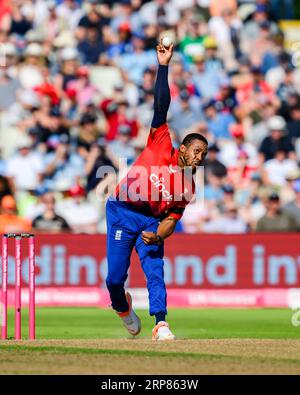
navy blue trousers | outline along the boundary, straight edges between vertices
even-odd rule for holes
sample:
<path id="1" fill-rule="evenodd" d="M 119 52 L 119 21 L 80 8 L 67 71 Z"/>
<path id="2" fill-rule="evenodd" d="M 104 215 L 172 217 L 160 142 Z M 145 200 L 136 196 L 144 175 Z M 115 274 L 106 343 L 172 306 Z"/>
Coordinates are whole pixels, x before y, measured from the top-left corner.
<path id="1" fill-rule="evenodd" d="M 156 232 L 160 220 L 150 215 L 145 214 L 140 210 L 126 203 L 111 199 L 108 199 L 106 206 L 107 236 L 107 250 L 108 272 L 106 283 L 109 290 L 113 308 L 117 311 L 127 311 L 121 306 L 124 306 L 124 284 L 127 278 L 127 274 L 130 264 L 130 258 L 134 247 L 139 256 L 142 267 L 146 277 L 149 297 L 150 316 L 160 312 L 167 313 L 166 304 L 166 289 L 164 281 L 163 261 L 164 249 L 163 244 L 159 246 L 155 245 L 145 245 L 141 237 L 143 231 L 147 231 Z"/>

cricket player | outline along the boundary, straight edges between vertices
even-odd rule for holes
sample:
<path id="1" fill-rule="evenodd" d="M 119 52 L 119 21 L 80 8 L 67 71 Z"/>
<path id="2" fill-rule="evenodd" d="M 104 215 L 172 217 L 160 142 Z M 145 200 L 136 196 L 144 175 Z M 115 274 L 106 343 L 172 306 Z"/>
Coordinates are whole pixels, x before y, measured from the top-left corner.
<path id="1" fill-rule="evenodd" d="M 141 329 L 141 321 L 132 308 L 132 297 L 124 288 L 133 248 L 137 251 L 146 278 L 149 297 L 150 315 L 155 317 L 156 323 L 152 333 L 152 340 L 174 340 L 175 338 L 166 321 L 167 310 L 166 301 L 167 297 L 163 270 L 164 240 L 170 236 L 174 231 L 177 221 L 182 217 L 185 207 L 191 199 L 195 191 L 194 176 L 197 167 L 201 165 L 207 154 L 208 145 L 207 141 L 201 134 L 195 133 L 187 134 L 178 150 L 173 148 L 166 119 L 171 99 L 168 82 L 168 67 L 173 51 L 173 44 L 166 48 L 160 43 L 157 47 L 157 55 L 159 66 L 155 85 L 154 102 L 154 114 L 146 147 L 136 161 L 126 176 L 117 187 L 114 195 L 109 198 L 106 204 L 108 273 L 106 281 L 113 308 L 122 320 L 130 334 L 137 335 Z"/>

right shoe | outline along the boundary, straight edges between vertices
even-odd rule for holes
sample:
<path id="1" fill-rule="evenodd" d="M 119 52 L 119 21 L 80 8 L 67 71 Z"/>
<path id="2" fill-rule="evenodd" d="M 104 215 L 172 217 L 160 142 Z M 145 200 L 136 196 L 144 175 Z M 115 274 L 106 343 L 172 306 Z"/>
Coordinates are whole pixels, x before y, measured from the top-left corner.
<path id="1" fill-rule="evenodd" d="M 117 313 L 122 320 L 124 325 L 127 329 L 130 334 L 134 336 L 138 335 L 140 333 L 141 329 L 141 321 L 139 317 L 137 316 L 132 307 L 132 298 L 130 293 L 126 292 L 125 296 L 129 306 L 129 310 L 126 312 L 117 312 Z"/>
<path id="2" fill-rule="evenodd" d="M 160 321 L 154 328 L 152 331 L 152 340 L 155 341 L 171 341 L 176 339 L 175 335 L 173 334 L 169 328 L 169 324 L 168 323 L 164 321 Z"/>

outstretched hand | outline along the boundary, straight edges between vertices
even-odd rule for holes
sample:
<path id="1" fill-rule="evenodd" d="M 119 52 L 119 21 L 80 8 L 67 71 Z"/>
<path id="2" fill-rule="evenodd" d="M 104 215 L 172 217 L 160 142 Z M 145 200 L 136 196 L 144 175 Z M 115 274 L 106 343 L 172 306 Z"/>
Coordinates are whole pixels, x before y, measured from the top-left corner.
<path id="1" fill-rule="evenodd" d="M 162 38 L 156 48 L 158 61 L 160 65 L 168 65 L 172 57 L 173 53 L 173 49 L 174 45 L 172 43 L 167 49 L 162 43 Z"/>

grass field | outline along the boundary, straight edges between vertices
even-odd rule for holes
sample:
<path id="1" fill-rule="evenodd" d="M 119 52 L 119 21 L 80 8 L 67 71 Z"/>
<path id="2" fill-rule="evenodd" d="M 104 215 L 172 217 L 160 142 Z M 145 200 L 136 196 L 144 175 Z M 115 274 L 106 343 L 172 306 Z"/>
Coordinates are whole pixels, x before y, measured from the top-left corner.
<path id="1" fill-rule="evenodd" d="M 39 308 L 37 312 L 37 341 L 32 342 L 25 340 L 18 342 L 14 340 L 0 341 L 0 373 L 29 373 L 76 374 L 81 373 L 104 374 L 154 374 L 158 373 L 189 374 L 216 374 L 263 373 L 274 374 L 283 373 L 300 374 L 300 327 L 294 327 L 291 323 L 292 310 L 283 309 L 171 309 L 168 319 L 178 341 L 160 344 L 151 342 L 151 330 L 153 326 L 153 320 L 145 310 L 138 311 L 143 323 L 143 329 L 138 339 L 133 339 L 129 336 L 116 315 L 111 310 L 91 308 Z M 13 310 L 9 314 L 9 335 L 13 335 Z M 27 334 L 28 328 L 26 311 L 23 315 L 23 333 Z"/>

